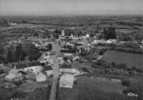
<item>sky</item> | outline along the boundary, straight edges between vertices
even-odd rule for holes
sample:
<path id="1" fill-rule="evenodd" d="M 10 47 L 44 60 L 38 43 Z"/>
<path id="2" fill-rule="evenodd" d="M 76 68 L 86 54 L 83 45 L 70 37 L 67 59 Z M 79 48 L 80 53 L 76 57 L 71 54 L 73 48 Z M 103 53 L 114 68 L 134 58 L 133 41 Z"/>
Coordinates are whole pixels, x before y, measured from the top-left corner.
<path id="1" fill-rule="evenodd" d="M 0 0 L 0 15 L 38 15 L 42 16 L 43 15 L 108 15 L 112 14 L 110 15 L 131 14 L 135 14 L 142 15 L 143 13 L 143 0 Z"/>

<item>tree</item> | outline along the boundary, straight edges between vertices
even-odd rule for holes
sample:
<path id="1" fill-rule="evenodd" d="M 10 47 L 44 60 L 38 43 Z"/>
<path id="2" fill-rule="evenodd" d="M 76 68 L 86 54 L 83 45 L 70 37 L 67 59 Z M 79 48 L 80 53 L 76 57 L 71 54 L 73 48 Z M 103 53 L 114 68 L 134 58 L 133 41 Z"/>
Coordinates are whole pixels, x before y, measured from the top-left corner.
<path id="1" fill-rule="evenodd" d="M 14 58 L 13 60 L 13 55 L 11 50 L 9 49 L 8 48 L 7 58 L 6 56 L 7 62 L 13 62 Z"/>
<path id="2" fill-rule="evenodd" d="M 5 26 L 3 27 L 8 26 L 9 26 L 9 24 L 7 20 L 2 18 L 1 20 L 0 18 L 0 26 Z"/>
<path id="3" fill-rule="evenodd" d="M 52 48 L 52 44 L 49 44 L 46 46 L 49 51 L 51 51 L 53 47 Z"/>
<path id="4" fill-rule="evenodd" d="M 24 51 L 25 57 L 27 57 L 30 61 L 35 60 L 37 60 L 40 56 L 41 54 L 39 50 L 38 51 L 38 47 L 37 49 L 34 44 L 33 45 L 31 41 L 25 41 L 24 43 L 23 41 L 22 47 L 23 53 Z"/>
<path id="5" fill-rule="evenodd" d="M 108 40 L 109 39 L 115 39 L 116 37 L 116 32 L 114 27 L 110 27 L 108 28 L 104 28 L 103 33 L 103 38 Z"/>
<path id="6" fill-rule="evenodd" d="M 16 54 L 16 61 L 20 61 L 24 60 L 25 56 L 23 50 L 22 49 L 22 45 L 20 44 L 19 43 L 16 47 L 15 56 Z"/>
<path id="7" fill-rule="evenodd" d="M 125 80 L 121 80 L 123 81 L 121 82 L 123 86 L 129 87 L 130 85 L 130 81 L 126 79 L 127 80 L 123 79 Z"/>
<path id="8" fill-rule="evenodd" d="M 139 41 L 139 42 L 143 40 L 143 36 L 142 32 L 138 31 L 138 32 L 133 33 L 133 38 L 134 36 L 135 40 Z"/>
<path id="9" fill-rule="evenodd" d="M 117 68 L 122 69 L 127 69 L 127 65 L 125 64 L 119 64 L 118 63 Z"/>

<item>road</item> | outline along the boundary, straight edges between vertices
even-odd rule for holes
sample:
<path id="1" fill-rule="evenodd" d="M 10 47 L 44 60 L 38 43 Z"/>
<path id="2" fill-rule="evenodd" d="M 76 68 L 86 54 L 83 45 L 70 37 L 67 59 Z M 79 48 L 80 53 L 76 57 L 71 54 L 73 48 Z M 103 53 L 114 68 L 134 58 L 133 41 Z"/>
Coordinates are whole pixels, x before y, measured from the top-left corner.
<path id="1" fill-rule="evenodd" d="M 50 93 L 50 97 L 49 100 L 56 100 L 57 95 L 56 97 L 57 92 L 57 88 L 59 76 L 59 63 L 57 58 L 60 53 L 60 46 L 56 43 L 54 43 L 53 47 L 53 51 L 57 52 L 56 53 L 56 55 L 54 55 L 50 58 L 52 58 L 54 62 L 54 65 L 52 66 L 54 73 L 53 79 L 52 82 L 53 80 L 52 85 Z"/>

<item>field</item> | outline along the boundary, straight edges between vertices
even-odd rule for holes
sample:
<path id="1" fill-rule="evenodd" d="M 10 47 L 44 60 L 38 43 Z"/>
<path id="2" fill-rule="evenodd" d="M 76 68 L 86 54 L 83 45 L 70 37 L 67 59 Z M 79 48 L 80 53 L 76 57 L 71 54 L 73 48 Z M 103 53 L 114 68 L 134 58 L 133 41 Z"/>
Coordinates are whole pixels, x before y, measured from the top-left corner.
<path id="1" fill-rule="evenodd" d="M 103 60 L 107 61 L 108 62 L 114 62 L 118 64 L 125 64 L 129 67 L 134 67 L 132 66 L 139 68 L 143 70 L 143 54 L 136 54 L 124 52 L 116 51 L 110 50 L 112 51 L 107 51 L 104 55 Z"/>
<path id="2" fill-rule="evenodd" d="M 97 77 L 98 78 L 83 77 L 79 79 L 78 80 L 74 86 L 73 89 L 65 89 L 63 88 L 59 89 L 59 94 L 58 98 L 60 98 L 57 100 L 127 100 L 127 97 L 121 92 L 126 88 L 121 85 L 120 81 L 113 81 L 107 78 Z M 136 100 L 135 98 L 134 100 Z"/>

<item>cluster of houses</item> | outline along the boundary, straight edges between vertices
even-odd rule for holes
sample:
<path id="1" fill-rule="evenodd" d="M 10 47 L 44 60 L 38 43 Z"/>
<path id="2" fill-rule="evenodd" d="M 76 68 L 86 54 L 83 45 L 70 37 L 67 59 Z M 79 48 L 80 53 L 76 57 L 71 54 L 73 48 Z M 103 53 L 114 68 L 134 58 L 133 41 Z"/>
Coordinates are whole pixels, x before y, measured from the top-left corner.
<path id="1" fill-rule="evenodd" d="M 24 68 L 21 68 L 19 69 L 15 67 L 11 69 L 5 77 L 4 76 L 5 81 L 10 82 L 24 82 L 29 81 L 41 83 L 42 82 L 47 82 L 48 79 L 52 77 L 53 77 L 54 71 L 53 69 L 45 70 L 45 68 L 44 67 L 39 65 L 40 66 L 32 66 Z M 61 77 L 60 78 L 60 87 L 71 88 L 73 87 L 73 84 L 76 79 L 75 77 L 79 75 L 81 75 L 85 73 L 78 70 L 79 69 L 71 68 L 60 68 L 59 73 Z"/>
<path id="2" fill-rule="evenodd" d="M 78 62 L 82 57 L 83 56 L 89 53 L 91 49 L 95 47 L 97 45 L 103 44 L 107 45 L 116 44 L 123 44 L 126 42 L 122 41 L 118 41 L 115 39 L 110 39 L 106 40 L 102 39 L 97 39 L 96 36 L 91 38 L 89 34 L 86 34 L 82 36 L 77 36 L 73 34 L 69 35 L 71 36 L 66 36 L 66 35 L 63 29 L 60 36 L 59 34 L 59 38 L 55 41 L 54 42 L 48 39 L 38 38 L 29 38 L 35 46 L 36 47 L 40 50 L 42 54 L 38 61 L 41 64 L 34 66 L 30 66 L 23 68 L 17 68 L 15 67 L 10 70 L 5 76 L 4 79 L 9 82 L 23 82 L 29 80 L 35 82 L 41 83 L 42 82 L 47 82 L 48 79 L 54 76 L 54 64 L 55 66 L 54 57 L 55 55 L 59 55 L 55 58 L 58 60 L 58 65 L 60 66 L 59 71 L 60 77 L 59 81 L 59 85 L 60 87 L 69 88 L 73 88 L 74 82 L 75 82 L 77 78 L 76 77 L 80 75 L 86 74 L 87 73 L 76 68 L 66 67 L 62 67 L 62 65 L 70 65 L 74 62 Z M 55 54 L 58 53 L 54 51 L 53 48 L 55 49 L 58 48 L 54 45 L 57 44 L 60 46 L 60 54 Z M 96 60 L 101 60 L 103 56 L 101 55 L 99 55 Z M 22 42 L 20 41 L 12 41 L 11 44 L 16 42 L 17 43 Z M 132 94 L 130 92 L 129 96 L 134 94 Z"/>
<path id="3" fill-rule="evenodd" d="M 55 62 L 54 61 L 53 56 L 56 55 L 54 52 L 53 48 L 56 49 L 56 45 L 54 48 L 55 42 L 61 47 L 60 49 L 60 53 L 56 59 L 58 59 L 58 65 L 71 64 L 73 63 L 71 62 L 77 61 L 80 59 L 80 55 L 83 51 L 88 53 L 91 47 L 89 46 L 91 46 L 88 40 L 89 39 L 89 35 L 88 34 L 84 36 L 80 37 L 77 37 L 73 35 L 69 36 L 65 36 L 65 34 L 63 30 L 61 37 L 60 35 L 58 40 L 53 42 L 49 41 L 49 39 L 35 38 L 30 38 L 30 37 L 27 39 L 31 40 L 34 45 L 40 50 L 42 54 L 38 61 L 41 64 L 39 65 L 26 67 L 24 68 L 17 68 L 15 67 L 10 70 L 5 77 L 5 80 L 10 81 L 22 81 L 29 80 L 37 82 L 46 82 L 49 77 L 53 76 L 53 67 Z M 82 74 L 84 73 L 78 70 L 79 69 L 71 68 L 60 68 L 60 74 L 61 76 L 60 81 L 60 85 L 61 87 L 65 87 L 72 88 L 73 84 L 75 80 L 75 76 L 77 76 Z M 51 69 L 45 68 L 48 67 L 49 67 L 50 65 Z"/>

